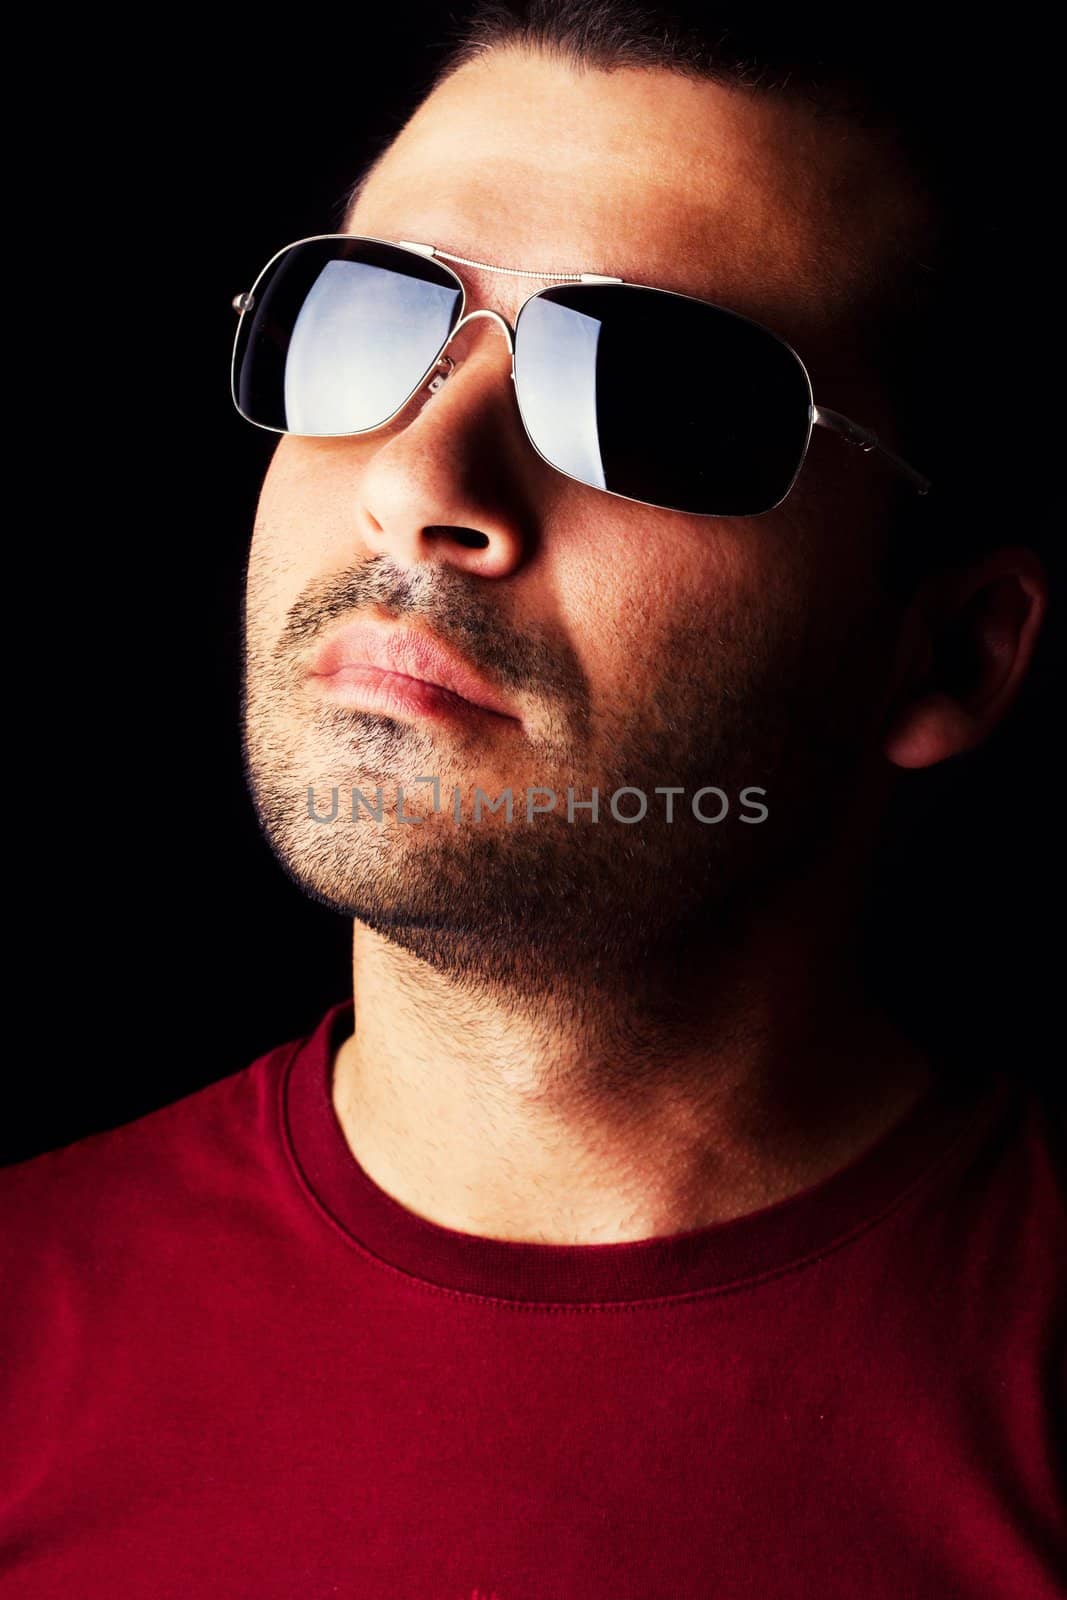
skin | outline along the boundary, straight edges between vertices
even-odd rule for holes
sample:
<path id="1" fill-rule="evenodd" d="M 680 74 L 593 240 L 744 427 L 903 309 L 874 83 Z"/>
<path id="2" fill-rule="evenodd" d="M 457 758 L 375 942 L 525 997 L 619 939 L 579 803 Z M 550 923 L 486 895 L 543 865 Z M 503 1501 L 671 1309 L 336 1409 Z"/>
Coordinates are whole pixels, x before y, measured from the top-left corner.
<path id="1" fill-rule="evenodd" d="M 1032 552 L 1013 546 L 923 585 L 905 606 L 888 604 L 879 573 L 890 530 L 888 472 L 818 428 L 800 479 L 784 506 L 755 519 L 699 518 L 610 498 L 556 474 L 528 445 L 516 408 L 506 342 L 491 319 L 475 319 L 448 347 L 457 368 L 436 395 L 420 392 L 386 428 L 347 440 L 280 437 L 261 490 L 248 566 L 244 754 L 261 824 L 284 867 L 305 889 L 353 918 L 355 1029 L 334 1060 L 333 1107 L 356 1160 L 398 1202 L 433 1222 L 486 1237 L 560 1244 L 613 1243 L 678 1232 L 749 1213 L 826 1179 L 905 1115 L 931 1083 L 932 1063 L 873 1001 L 852 932 L 888 795 L 901 770 L 944 761 L 984 740 L 1010 707 L 1025 675 L 1046 605 L 1045 575 Z M 806 359 L 818 399 L 894 440 L 891 409 L 853 336 L 880 276 L 927 240 L 932 214 L 887 145 L 797 105 L 654 70 L 584 70 L 540 54 L 507 49 L 464 67 L 426 99 L 372 171 L 345 226 L 382 239 L 415 239 L 505 267 L 605 273 L 718 301 L 779 331 Z M 453 645 L 513 702 L 517 716 L 444 723 L 325 705 L 311 697 L 301 671 L 328 631 L 358 615 L 422 625 Z M 620 785 L 720 786 L 735 802 L 722 824 L 700 825 L 680 797 L 674 825 L 658 810 L 629 828 L 605 816 L 607 797 Z M 383 785 L 387 821 L 319 825 L 306 815 L 309 782 L 320 797 Z M 540 282 L 458 266 L 472 308 L 493 307 L 510 321 Z M 528 785 L 601 793 L 601 821 L 520 814 Z M 456 785 L 469 818 L 474 787 L 520 798 L 516 819 L 454 825 L 447 801 Z M 746 784 L 766 789 L 767 821 L 742 824 L 736 798 Z M 417 775 L 439 775 L 446 806 L 437 814 Z M 396 820 L 396 785 L 419 824 Z"/>

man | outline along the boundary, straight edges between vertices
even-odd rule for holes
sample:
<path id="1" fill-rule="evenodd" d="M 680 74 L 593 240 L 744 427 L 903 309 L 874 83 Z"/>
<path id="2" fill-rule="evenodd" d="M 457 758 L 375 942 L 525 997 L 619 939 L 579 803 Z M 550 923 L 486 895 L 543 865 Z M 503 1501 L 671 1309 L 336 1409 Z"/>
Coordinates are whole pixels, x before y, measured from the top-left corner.
<path id="1" fill-rule="evenodd" d="M 234 397 L 247 420 L 281 432 L 260 495 L 247 575 L 244 750 L 257 815 L 285 871 L 354 923 L 353 989 L 309 1033 L 171 1107 L 8 1171 L 4 1574 L 10 1595 L 388 1597 L 436 1600 L 791 1595 L 1051 1596 L 1063 1592 L 1063 1466 L 1055 1436 L 1064 1354 L 1063 1177 L 1056 1131 L 1040 1099 L 996 1064 L 935 1058 L 883 1005 L 856 936 L 871 859 L 895 784 L 979 745 L 1002 722 L 1023 684 L 1048 600 L 1044 567 L 1024 539 L 995 533 L 951 552 L 952 439 L 968 441 L 922 364 L 923 275 L 946 249 L 939 187 L 902 136 L 834 72 L 757 74 L 721 29 L 606 2 L 483 9 L 421 104 L 355 189 L 340 241 L 299 241 L 240 297 Z M 806 372 L 823 422 L 807 431 Z"/>

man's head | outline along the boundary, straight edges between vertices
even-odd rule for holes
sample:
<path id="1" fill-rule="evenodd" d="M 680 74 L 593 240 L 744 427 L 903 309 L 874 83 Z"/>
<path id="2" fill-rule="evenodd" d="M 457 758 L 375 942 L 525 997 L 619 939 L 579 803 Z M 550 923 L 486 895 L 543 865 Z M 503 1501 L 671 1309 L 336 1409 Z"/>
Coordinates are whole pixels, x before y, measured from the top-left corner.
<path id="1" fill-rule="evenodd" d="M 781 508 L 754 519 L 704 518 L 632 504 L 562 478 L 531 450 L 517 413 L 506 343 L 491 319 L 475 319 L 448 349 L 457 367 L 436 394 L 423 389 L 388 426 L 359 438 L 280 439 L 262 488 L 247 576 L 245 760 L 261 823 L 285 867 L 309 892 L 453 973 L 548 986 L 597 967 L 605 983 L 693 943 L 785 877 L 862 860 L 874 838 L 894 769 L 944 760 L 982 740 L 1010 703 L 1025 671 L 1044 602 L 1040 564 L 1025 551 L 979 536 L 969 564 L 915 571 L 916 536 L 945 538 L 960 509 L 945 495 L 913 522 L 898 484 L 869 457 L 817 429 L 799 482 Z M 486 7 L 435 85 L 353 194 L 340 231 L 430 242 L 455 255 L 527 270 L 596 271 L 718 302 L 778 331 L 808 364 L 817 400 L 867 425 L 937 482 L 959 485 L 947 417 L 940 448 L 918 371 L 931 320 L 927 279 L 950 254 L 935 162 L 918 168 L 913 140 L 892 125 L 892 99 L 861 98 L 832 62 L 811 78 L 760 81 L 717 30 L 665 32 L 660 8 L 589 4 Z M 426 718 L 345 704 L 315 689 L 306 672 L 337 627 L 357 617 L 432 633 L 482 672 L 514 714 Z M 458 265 L 470 308 L 494 308 L 511 322 L 538 281 Z M 938 617 L 956 619 L 960 659 L 938 663 Z M 385 820 L 350 819 L 353 787 L 372 800 L 381 786 Z M 514 812 L 475 812 L 476 793 L 514 795 Z M 338 789 L 339 815 L 328 824 L 309 817 L 309 787 L 322 814 Z M 527 815 L 530 790 L 554 792 L 556 809 Z M 761 822 L 741 797 L 748 788 L 768 807 Z"/>

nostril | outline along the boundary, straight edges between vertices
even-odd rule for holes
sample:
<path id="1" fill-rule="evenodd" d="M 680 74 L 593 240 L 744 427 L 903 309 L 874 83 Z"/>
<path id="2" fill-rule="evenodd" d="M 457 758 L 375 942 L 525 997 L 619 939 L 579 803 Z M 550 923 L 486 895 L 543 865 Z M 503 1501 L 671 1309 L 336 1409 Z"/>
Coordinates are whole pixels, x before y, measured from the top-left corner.
<path id="1" fill-rule="evenodd" d="M 442 535 L 462 544 L 465 548 L 478 549 L 485 549 L 489 543 L 488 535 L 469 527 L 448 525 L 431 525 L 425 530 L 428 535 L 433 536 Z"/>

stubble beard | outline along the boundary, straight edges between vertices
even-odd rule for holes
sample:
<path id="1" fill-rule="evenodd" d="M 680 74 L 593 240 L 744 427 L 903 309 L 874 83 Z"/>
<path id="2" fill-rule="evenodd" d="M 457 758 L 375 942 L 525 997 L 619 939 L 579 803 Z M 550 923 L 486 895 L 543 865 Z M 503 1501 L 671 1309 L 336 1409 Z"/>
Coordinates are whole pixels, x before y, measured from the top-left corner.
<path id="1" fill-rule="evenodd" d="M 774 639 L 754 626 L 701 617 L 672 628 L 670 659 L 715 663 L 701 684 L 681 673 L 661 679 L 654 697 L 601 714 L 561 697 L 551 736 L 534 745 L 508 735 L 521 774 L 483 783 L 478 770 L 502 770 L 504 739 L 491 744 L 480 726 L 456 732 L 333 705 L 295 703 L 291 662 L 256 631 L 251 604 L 245 618 L 242 735 L 245 773 L 260 826 L 283 871 L 313 899 L 364 924 L 473 994 L 490 988 L 527 1006 L 535 996 L 582 1005 L 616 995 L 653 997 L 699 971 L 710 941 L 741 938 L 743 925 L 778 881 L 829 849 L 858 765 L 870 686 L 860 648 L 844 671 L 812 671 L 799 637 Z M 700 822 L 690 806 L 695 792 L 712 784 L 726 793 L 730 812 L 720 823 Z M 649 801 L 642 821 L 619 822 L 609 808 L 610 796 L 621 787 L 639 788 Z M 499 811 L 472 820 L 475 784 L 493 798 L 510 785 L 516 803 L 510 824 Z M 381 786 L 384 820 L 350 818 L 351 789 L 372 800 Z M 554 789 L 558 809 L 526 819 L 527 785 Z M 769 815 L 761 822 L 742 822 L 741 790 L 755 788 Z M 321 807 L 338 788 L 337 820 L 316 823 L 308 814 L 309 784 Z M 599 820 L 579 806 L 567 821 L 567 786 L 579 802 L 599 790 Z M 430 786 L 413 783 L 417 775 L 439 777 L 441 810 L 429 809 Z M 678 787 L 671 824 L 657 786 Z M 405 790 L 404 811 L 425 817 L 419 824 L 399 821 L 398 785 Z M 631 815 L 638 803 L 624 795 L 618 809 Z M 461 821 L 455 821 L 453 786 L 458 786 Z"/>

